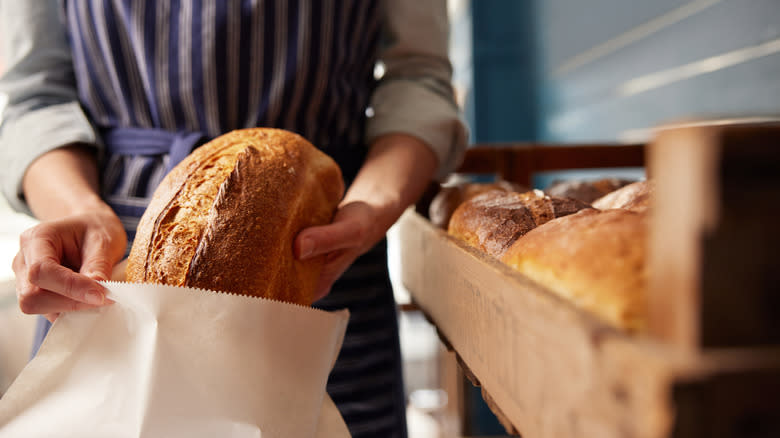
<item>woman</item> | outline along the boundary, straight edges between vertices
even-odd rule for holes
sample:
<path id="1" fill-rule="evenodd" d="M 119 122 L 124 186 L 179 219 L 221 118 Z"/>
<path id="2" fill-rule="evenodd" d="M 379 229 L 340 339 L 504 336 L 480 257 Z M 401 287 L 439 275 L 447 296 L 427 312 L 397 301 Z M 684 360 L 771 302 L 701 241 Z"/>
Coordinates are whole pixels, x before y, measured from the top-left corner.
<path id="1" fill-rule="evenodd" d="M 202 142 L 233 129 L 257 126 L 284 128 L 301 134 L 338 161 L 349 187 L 331 225 L 303 229 L 293 245 L 300 259 L 327 253 L 327 263 L 320 279 L 318 308 L 350 308 L 351 316 L 344 345 L 327 386 L 354 436 L 406 436 L 396 316 L 386 269 L 385 232 L 407 206 L 416 200 L 432 177 L 445 175 L 455 167 L 464 149 L 465 133 L 453 101 L 447 50 L 446 6 L 443 0 L 366 1 L 177 0 L 32 0 L 0 2 L 8 70 L 0 82 L 0 91 L 8 97 L 0 138 L 4 163 L 11 163 L 3 182 L 3 192 L 15 208 L 33 213 L 42 223 L 22 234 L 20 251 L 14 261 L 20 308 L 26 313 L 42 314 L 52 321 L 62 312 L 104 305 L 104 290 L 96 280 L 108 279 L 112 266 L 125 256 L 139 219 L 154 189 L 168 170 Z M 377 83 L 373 72 L 377 60 L 383 61 L 387 72 Z"/>

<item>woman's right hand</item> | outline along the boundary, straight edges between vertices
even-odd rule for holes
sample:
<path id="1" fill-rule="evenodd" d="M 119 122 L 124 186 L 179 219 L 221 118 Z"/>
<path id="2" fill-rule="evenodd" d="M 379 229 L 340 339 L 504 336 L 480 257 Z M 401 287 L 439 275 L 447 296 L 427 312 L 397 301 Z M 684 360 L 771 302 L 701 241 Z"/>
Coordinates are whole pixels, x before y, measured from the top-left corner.
<path id="1" fill-rule="evenodd" d="M 127 236 L 118 217 L 106 204 L 93 210 L 53 220 L 45 221 L 23 232 L 20 238 L 20 250 L 12 262 L 16 278 L 16 290 L 20 309 L 26 314 L 44 314 L 50 321 L 54 321 L 60 313 L 98 306 L 106 304 L 105 289 L 96 281 L 110 279 L 113 266 L 122 258 L 126 248 Z"/>

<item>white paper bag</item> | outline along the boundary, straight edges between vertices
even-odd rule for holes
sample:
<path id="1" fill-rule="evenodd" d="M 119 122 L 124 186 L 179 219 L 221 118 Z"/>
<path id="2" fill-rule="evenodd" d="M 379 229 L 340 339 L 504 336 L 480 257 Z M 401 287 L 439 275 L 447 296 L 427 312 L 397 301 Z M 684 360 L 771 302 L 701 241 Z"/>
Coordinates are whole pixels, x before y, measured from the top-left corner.
<path id="1" fill-rule="evenodd" d="M 349 437 L 345 424 L 324 389 L 342 342 L 348 318 L 348 311 L 328 312 L 264 299 L 176 287 L 109 282 L 104 284 L 115 304 L 98 309 L 63 314 L 55 323 L 36 357 L 28 364 L 0 401 L 0 437 L 254 437 Z"/>

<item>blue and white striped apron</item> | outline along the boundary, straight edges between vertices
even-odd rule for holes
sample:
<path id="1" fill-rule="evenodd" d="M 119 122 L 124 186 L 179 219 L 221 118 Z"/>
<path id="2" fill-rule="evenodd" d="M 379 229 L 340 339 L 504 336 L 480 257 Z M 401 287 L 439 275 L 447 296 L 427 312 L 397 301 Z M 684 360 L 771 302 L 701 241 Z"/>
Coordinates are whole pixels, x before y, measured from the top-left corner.
<path id="1" fill-rule="evenodd" d="M 138 221 L 161 178 L 194 148 L 207 140 L 234 129 L 261 126 L 281 128 L 299 133 L 339 162 L 348 185 L 366 156 L 363 140 L 366 107 L 375 84 L 373 69 L 377 58 L 384 5 L 378 0 L 64 0 L 63 12 L 72 48 L 75 77 L 82 106 L 101 133 L 107 151 L 101 163 L 103 198 L 117 211 L 132 241 Z M 385 242 L 357 260 L 334 286 L 330 295 L 315 305 L 324 309 L 349 308 L 351 316 L 344 343 L 327 388 L 355 437 L 406 437 L 403 391 L 396 311 L 387 271 Z M 45 334 L 45 327 L 41 327 L 39 342 Z"/>

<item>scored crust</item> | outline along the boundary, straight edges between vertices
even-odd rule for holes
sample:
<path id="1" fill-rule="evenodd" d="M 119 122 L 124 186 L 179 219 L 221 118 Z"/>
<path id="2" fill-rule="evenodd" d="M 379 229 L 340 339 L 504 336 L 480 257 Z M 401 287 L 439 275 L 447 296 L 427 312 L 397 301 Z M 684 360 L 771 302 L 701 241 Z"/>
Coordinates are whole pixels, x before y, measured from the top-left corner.
<path id="1" fill-rule="evenodd" d="M 526 192 L 528 189 L 515 183 L 501 180 L 491 183 L 482 183 L 466 182 L 449 186 L 443 186 L 432 200 L 429 207 L 429 218 L 432 224 L 438 227 L 446 230 L 448 228 L 450 219 L 456 208 L 464 202 L 469 200 L 485 192 L 493 190 L 499 190 L 509 192 Z"/>
<path id="2" fill-rule="evenodd" d="M 481 250 L 491 256 L 498 258 L 519 238 L 534 228 L 555 218 L 571 214 L 590 206 L 574 199 L 550 197 L 537 190 L 522 193 L 493 190 L 477 196 L 463 203 L 455 210 L 449 223 L 448 233 L 471 246 Z"/>
<path id="3" fill-rule="evenodd" d="M 127 276 L 128 281 L 199 287 L 213 290 L 259 296 L 310 305 L 324 258 L 319 257 L 304 261 L 297 260 L 293 253 L 293 242 L 298 232 L 307 227 L 329 223 L 344 190 L 341 173 L 335 162 L 298 135 L 278 129 L 254 128 L 230 132 L 198 148 L 170 172 L 158 188 L 138 227 L 138 231 L 128 259 Z"/>
<path id="4" fill-rule="evenodd" d="M 633 182 L 630 180 L 615 178 L 605 178 L 594 180 L 568 180 L 555 182 L 545 189 L 544 192 L 551 196 L 565 198 L 573 198 L 588 203 L 592 203 L 597 199 L 605 195 L 621 188 Z"/>

